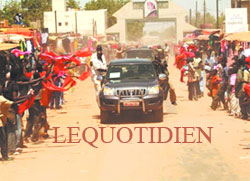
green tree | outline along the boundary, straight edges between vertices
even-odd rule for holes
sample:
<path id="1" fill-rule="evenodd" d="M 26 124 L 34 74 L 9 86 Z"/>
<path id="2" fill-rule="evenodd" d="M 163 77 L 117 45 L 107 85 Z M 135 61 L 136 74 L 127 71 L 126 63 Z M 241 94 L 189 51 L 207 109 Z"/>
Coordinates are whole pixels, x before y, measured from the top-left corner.
<path id="1" fill-rule="evenodd" d="M 144 24 L 143 22 L 137 21 L 133 21 L 135 22 L 131 22 L 127 23 L 127 39 L 130 41 L 136 41 L 142 38 L 144 34 L 143 32 Z"/>
<path id="2" fill-rule="evenodd" d="M 76 9 L 81 9 L 80 2 L 75 0 L 68 0 L 67 4 L 67 8 Z"/>
<path id="3" fill-rule="evenodd" d="M 21 8 L 21 3 L 14 0 L 10 0 L 12 1 L 7 1 L 4 6 L 2 12 L 2 18 L 8 20 L 9 24 L 14 24 L 14 18 L 17 13 L 23 13 L 22 9 Z"/>
<path id="4" fill-rule="evenodd" d="M 191 24 L 199 28 L 202 26 L 200 25 L 204 25 L 204 15 L 199 12 L 198 11 L 197 16 L 191 18 L 191 22 L 192 22 Z M 206 19 L 206 24 L 212 24 L 214 29 L 215 27 L 216 29 L 216 18 L 208 12 L 206 14 L 205 21 Z M 225 14 L 223 13 L 221 13 L 219 17 L 219 28 L 222 28 L 223 27 L 223 23 L 225 19 Z"/>
<path id="5" fill-rule="evenodd" d="M 43 22 L 44 12 L 49 11 L 51 11 L 52 7 L 51 4 L 51 0 L 23 0 L 22 5 L 26 10 L 24 13 L 24 19 L 25 19 L 30 22 L 40 20 L 42 25 L 43 25 Z"/>
<path id="6" fill-rule="evenodd" d="M 126 4 L 130 0 L 91 0 L 91 1 L 85 4 L 85 10 L 94 10 L 103 9 L 107 9 L 108 17 L 108 28 L 116 23 L 116 18 L 114 17 L 113 16 L 114 13 Z"/>
<path id="7" fill-rule="evenodd" d="M 214 28 L 215 27 L 216 29 L 216 21 L 215 17 L 210 14 L 211 13 L 206 13 L 206 24 L 212 24 Z"/>
<path id="8" fill-rule="evenodd" d="M 219 27 L 222 28 L 223 28 L 224 23 L 225 19 L 225 14 L 223 13 L 221 13 L 219 17 Z"/>

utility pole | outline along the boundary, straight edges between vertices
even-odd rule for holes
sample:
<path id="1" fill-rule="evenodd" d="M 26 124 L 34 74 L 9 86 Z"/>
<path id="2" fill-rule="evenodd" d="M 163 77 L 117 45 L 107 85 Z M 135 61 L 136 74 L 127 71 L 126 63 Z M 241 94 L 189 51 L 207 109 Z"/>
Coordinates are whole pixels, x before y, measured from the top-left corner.
<path id="1" fill-rule="evenodd" d="M 241 8 L 241 0 L 238 0 L 238 8 Z"/>
<path id="2" fill-rule="evenodd" d="M 206 0 L 204 0 L 204 26 L 206 23 Z"/>
<path id="3" fill-rule="evenodd" d="M 189 12 L 189 23 L 192 24 L 192 9 L 190 9 Z"/>
<path id="4" fill-rule="evenodd" d="M 0 0 L 0 20 L 2 20 L 2 0 Z"/>
<path id="5" fill-rule="evenodd" d="M 247 7 L 248 15 L 248 31 L 250 29 L 250 25 L 249 27 L 250 23 L 250 0 L 248 0 L 248 9 Z"/>
<path id="6" fill-rule="evenodd" d="M 219 26 L 219 0 L 216 0 L 216 27 L 218 30 Z"/>
<path id="7" fill-rule="evenodd" d="M 198 2 L 196 0 L 196 20 L 195 25 L 197 28 L 198 24 L 198 19 L 197 21 L 198 13 Z"/>

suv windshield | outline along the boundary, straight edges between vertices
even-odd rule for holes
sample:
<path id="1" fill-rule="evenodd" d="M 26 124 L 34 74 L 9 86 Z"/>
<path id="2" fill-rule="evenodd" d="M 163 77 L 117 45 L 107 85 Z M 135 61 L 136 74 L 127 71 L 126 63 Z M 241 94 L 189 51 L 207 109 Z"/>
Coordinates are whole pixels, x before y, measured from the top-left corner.
<path id="1" fill-rule="evenodd" d="M 110 66 L 107 75 L 107 79 L 110 80 L 124 80 L 143 79 L 155 79 L 156 77 L 154 69 L 152 64 L 135 64 L 131 65 L 114 65 Z"/>
<path id="2" fill-rule="evenodd" d="M 127 51 L 125 57 L 128 58 L 138 58 L 145 59 L 154 60 L 154 55 L 152 51 L 148 50 L 135 50 L 131 51 Z"/>

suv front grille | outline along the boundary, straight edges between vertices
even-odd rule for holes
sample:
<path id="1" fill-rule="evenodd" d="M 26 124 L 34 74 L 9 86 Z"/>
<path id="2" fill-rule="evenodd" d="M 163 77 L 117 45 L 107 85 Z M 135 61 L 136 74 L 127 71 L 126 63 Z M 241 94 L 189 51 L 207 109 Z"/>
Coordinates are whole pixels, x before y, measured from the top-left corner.
<path id="1" fill-rule="evenodd" d="M 146 89 L 126 89 L 124 90 L 118 90 L 116 91 L 117 95 L 117 96 L 121 95 L 121 97 L 129 97 L 142 96 L 146 95 Z"/>

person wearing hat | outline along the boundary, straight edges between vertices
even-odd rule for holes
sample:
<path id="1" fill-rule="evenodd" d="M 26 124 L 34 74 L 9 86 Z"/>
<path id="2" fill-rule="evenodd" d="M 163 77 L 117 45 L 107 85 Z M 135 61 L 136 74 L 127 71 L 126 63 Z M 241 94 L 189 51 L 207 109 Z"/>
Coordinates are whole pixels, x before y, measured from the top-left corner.
<path id="1" fill-rule="evenodd" d="M 96 49 L 96 53 L 93 54 L 91 58 L 91 64 L 92 66 L 95 70 L 100 69 L 106 69 L 106 59 L 103 53 L 103 50 L 101 45 L 98 45 Z"/>
<path id="2" fill-rule="evenodd" d="M 92 75 L 91 77 L 94 84 L 95 85 L 96 95 L 98 95 L 100 90 L 101 90 L 101 82 L 97 80 L 97 77 L 102 74 L 101 73 L 100 71 L 105 71 L 107 68 L 106 58 L 105 57 L 102 50 L 102 46 L 100 45 L 98 45 L 96 49 L 96 53 L 93 54 L 91 58 L 91 62 L 90 64 L 92 68 L 91 69 Z"/>

